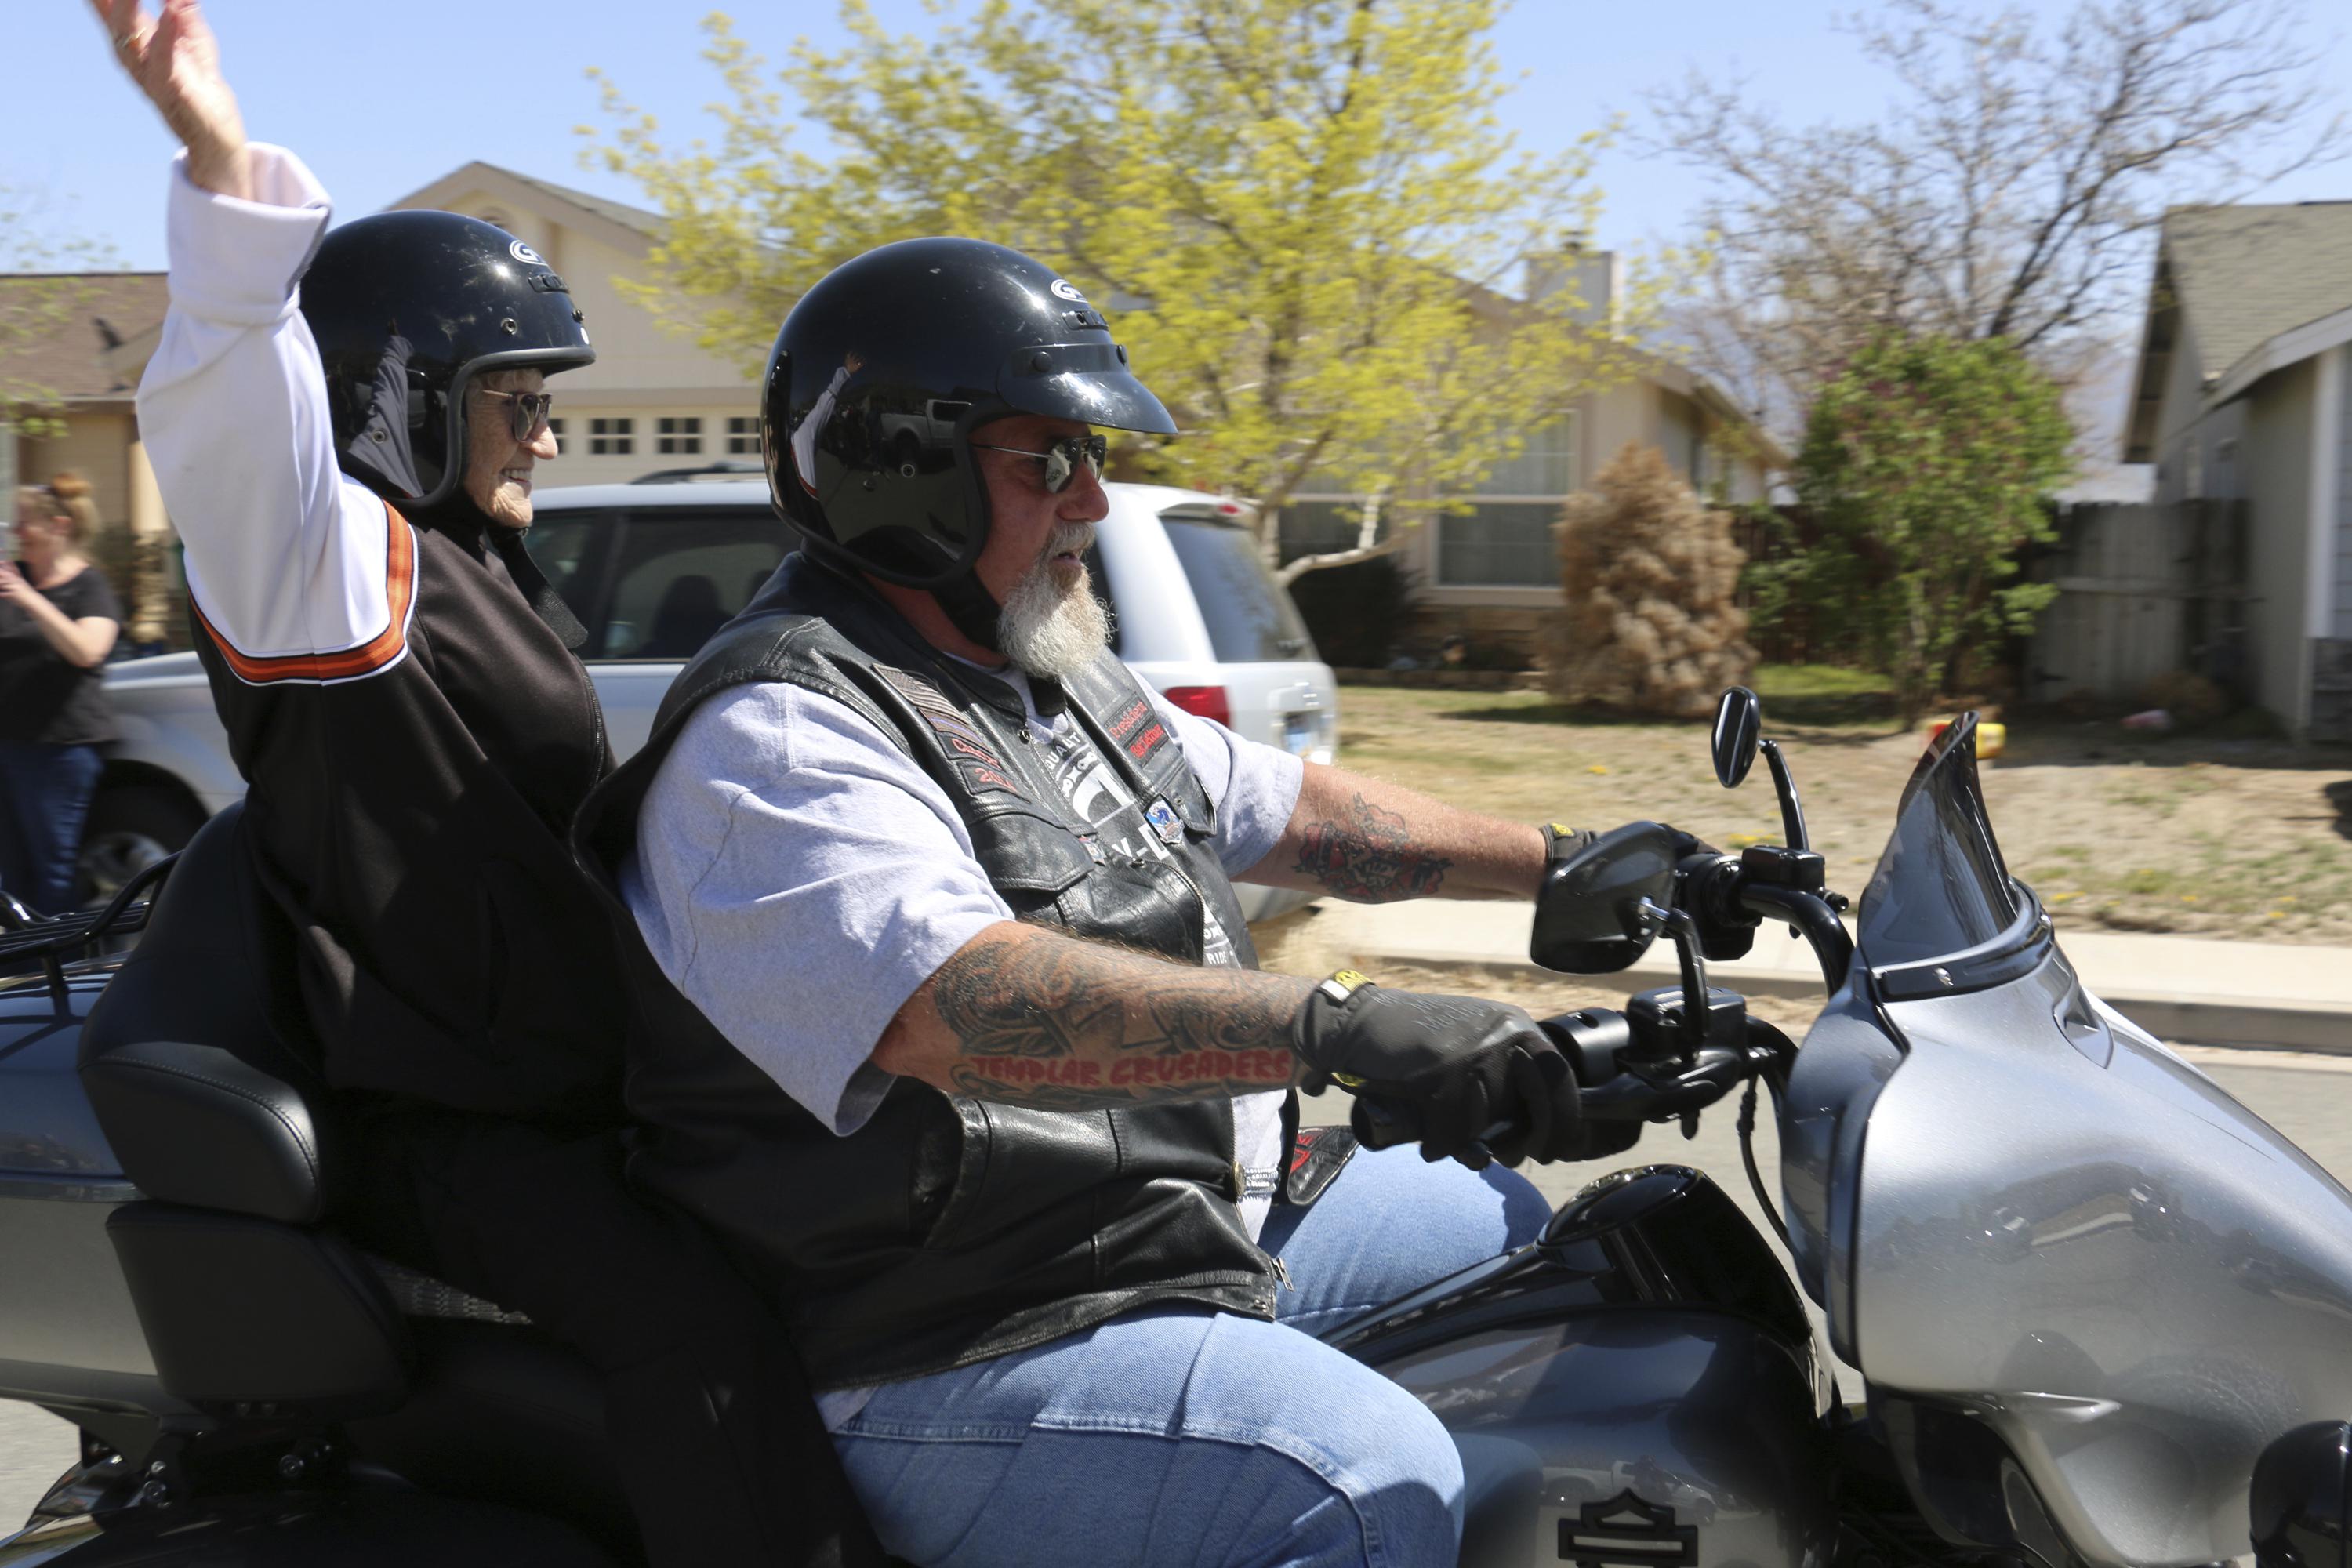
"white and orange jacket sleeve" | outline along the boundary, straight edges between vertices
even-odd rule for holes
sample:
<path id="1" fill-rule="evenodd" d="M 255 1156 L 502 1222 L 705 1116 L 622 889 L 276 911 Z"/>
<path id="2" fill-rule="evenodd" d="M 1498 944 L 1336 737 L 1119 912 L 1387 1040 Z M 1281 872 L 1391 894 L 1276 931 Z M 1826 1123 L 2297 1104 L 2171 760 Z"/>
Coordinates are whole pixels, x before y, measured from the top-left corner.
<path id="1" fill-rule="evenodd" d="M 187 180 L 184 153 L 172 169 L 168 218 L 170 309 L 136 396 L 140 426 L 166 509 L 184 544 L 188 583 L 197 613 L 239 678 L 248 681 L 357 679 L 390 668 L 404 658 L 414 597 L 415 545 L 408 529 L 373 493 L 340 472 L 319 352 L 299 307 L 299 282 L 327 228 L 331 210 L 327 193 L 299 158 L 279 147 L 250 146 L 256 201 L 201 191 Z"/>

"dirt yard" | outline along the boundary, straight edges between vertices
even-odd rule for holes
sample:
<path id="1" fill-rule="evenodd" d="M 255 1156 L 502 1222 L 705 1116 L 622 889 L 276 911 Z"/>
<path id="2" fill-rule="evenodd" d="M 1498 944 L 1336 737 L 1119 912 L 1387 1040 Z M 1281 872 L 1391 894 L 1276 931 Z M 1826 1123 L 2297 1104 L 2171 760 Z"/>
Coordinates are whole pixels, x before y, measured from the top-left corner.
<path id="1" fill-rule="evenodd" d="M 2011 721 L 2005 756 L 1983 769 L 1992 821 L 2013 874 L 2032 886 L 2059 917 L 2116 929 L 2352 946 L 2352 748 L 2294 748 L 2280 742 L 2125 731 L 2110 721 Z M 1735 794 L 1716 784 L 1707 757 L 1707 726 L 1623 721 L 1563 708 L 1535 693 L 1481 693 L 1350 686 L 1341 691 L 1341 764 L 1497 815 L 1604 828 L 1640 816 L 1669 821 L 1727 848 L 1781 836 L 1774 796 L 1762 762 Z M 1880 699 L 1830 672 L 1764 672 L 1765 731 L 1786 746 L 1816 847 L 1828 856 L 1832 887 L 1858 897 L 1890 829 L 1896 800 L 1923 745 L 1921 736 L 1896 731 Z"/>

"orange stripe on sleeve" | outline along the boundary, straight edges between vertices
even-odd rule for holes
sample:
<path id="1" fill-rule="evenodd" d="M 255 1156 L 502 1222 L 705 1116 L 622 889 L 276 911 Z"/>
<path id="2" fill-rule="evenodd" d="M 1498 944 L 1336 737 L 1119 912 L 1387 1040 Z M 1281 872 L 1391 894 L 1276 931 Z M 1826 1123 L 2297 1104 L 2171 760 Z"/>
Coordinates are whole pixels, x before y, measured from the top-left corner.
<path id="1" fill-rule="evenodd" d="M 387 503 L 386 600 L 391 612 L 384 630 L 363 645 L 332 653 L 305 653 L 257 658 L 240 653 L 215 629 L 192 598 L 190 605 L 197 622 L 240 679 L 257 685 L 292 681 L 326 683 L 368 675 L 396 661 L 404 651 L 415 588 L 415 546 L 413 531 L 397 511 Z"/>

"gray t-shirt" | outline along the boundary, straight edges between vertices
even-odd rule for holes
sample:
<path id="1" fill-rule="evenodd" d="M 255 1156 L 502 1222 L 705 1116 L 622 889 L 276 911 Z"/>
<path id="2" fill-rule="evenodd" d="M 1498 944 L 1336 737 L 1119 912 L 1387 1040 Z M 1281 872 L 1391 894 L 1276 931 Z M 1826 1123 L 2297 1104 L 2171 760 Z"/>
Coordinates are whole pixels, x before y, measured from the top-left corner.
<path id="1" fill-rule="evenodd" d="M 1013 917 L 989 882 L 950 798 L 898 746 L 848 706 L 780 681 L 751 684 L 713 696 L 689 720 L 657 772 L 640 814 L 636 848 L 620 869 L 621 890 L 662 971 L 734 1045 L 793 1099 L 841 1135 L 864 1125 L 889 1084 L 868 1058 L 900 1005 L 951 955 L 986 927 Z M 1214 850 L 1229 875 L 1255 867 L 1276 845 L 1297 802 L 1304 765 L 1294 756 L 1169 706 L 1152 699 L 1217 809 Z M 1030 721 L 1070 800 L 1092 821 L 1108 816 L 1127 799 L 1124 784 L 1066 712 L 1048 724 L 1031 709 Z M 1243 1207 L 1253 1236 L 1263 1224 L 1280 1152 L 1279 1093 L 1242 1096 L 1235 1101 L 1236 1149 L 1254 1192 Z M 1225 936 L 1212 927 L 1212 957 Z"/>

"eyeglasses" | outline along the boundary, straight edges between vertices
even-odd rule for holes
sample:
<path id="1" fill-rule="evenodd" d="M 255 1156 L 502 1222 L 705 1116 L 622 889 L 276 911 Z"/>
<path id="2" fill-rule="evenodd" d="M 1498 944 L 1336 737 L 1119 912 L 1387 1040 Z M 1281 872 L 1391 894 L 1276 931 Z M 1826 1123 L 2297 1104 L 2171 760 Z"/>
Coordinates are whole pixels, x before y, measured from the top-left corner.
<path id="1" fill-rule="evenodd" d="M 1108 438 L 1100 434 L 1085 437 L 1067 437 L 1053 442 L 1046 451 L 1039 452 L 975 442 L 971 444 L 975 449 L 996 451 L 1039 459 L 1044 465 L 1044 489 L 1049 493 L 1058 493 L 1066 487 L 1082 461 L 1094 479 L 1099 482 L 1107 458 Z"/>
<path id="2" fill-rule="evenodd" d="M 547 419 L 552 404 L 552 395 L 549 393 L 512 393 L 478 388 L 485 396 L 507 400 L 509 404 L 509 429 L 517 443 L 527 442 L 541 423 Z"/>

